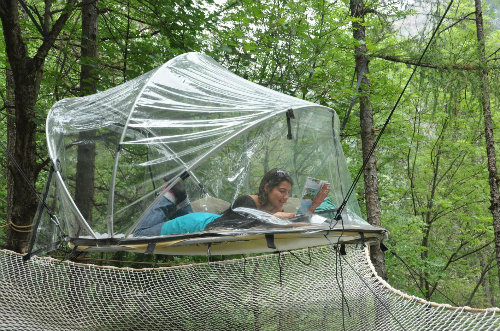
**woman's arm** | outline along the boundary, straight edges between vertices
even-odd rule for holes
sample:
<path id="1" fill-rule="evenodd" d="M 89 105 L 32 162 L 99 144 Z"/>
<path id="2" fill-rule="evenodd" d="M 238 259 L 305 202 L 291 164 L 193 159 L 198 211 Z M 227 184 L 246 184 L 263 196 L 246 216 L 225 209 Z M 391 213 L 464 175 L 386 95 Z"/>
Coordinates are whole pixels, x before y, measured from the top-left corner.
<path id="1" fill-rule="evenodd" d="M 232 206 L 233 210 L 234 208 L 243 207 L 255 209 L 259 209 L 255 201 L 257 199 L 256 195 L 255 197 L 248 195 L 244 195 L 239 197 L 234 201 L 234 202 Z M 295 217 L 295 214 L 281 211 L 273 214 L 273 216 L 284 219 Z"/>
<path id="2" fill-rule="evenodd" d="M 273 214 L 273 216 L 284 219 L 292 218 L 296 216 L 294 213 L 284 212 L 277 212 Z"/>

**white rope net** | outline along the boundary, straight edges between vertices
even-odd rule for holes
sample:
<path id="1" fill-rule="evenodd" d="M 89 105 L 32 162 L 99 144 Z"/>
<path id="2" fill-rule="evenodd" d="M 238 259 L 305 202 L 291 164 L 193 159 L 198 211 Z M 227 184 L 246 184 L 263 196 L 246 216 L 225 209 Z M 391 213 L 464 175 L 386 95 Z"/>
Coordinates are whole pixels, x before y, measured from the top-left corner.
<path id="1" fill-rule="evenodd" d="M 48 258 L 35 257 L 25 263 L 20 255 L 7 251 L 0 251 L 0 330 L 244 330 L 483 330 L 500 330 L 500 309 L 473 310 L 465 307 L 457 308 L 431 303 L 399 293 L 374 275 L 362 249 L 354 247 L 347 250 L 347 255 L 341 257 L 333 247 L 323 247 L 287 253 L 274 254 L 243 259 L 171 267 L 141 269 L 106 267 L 60 261 Z"/>

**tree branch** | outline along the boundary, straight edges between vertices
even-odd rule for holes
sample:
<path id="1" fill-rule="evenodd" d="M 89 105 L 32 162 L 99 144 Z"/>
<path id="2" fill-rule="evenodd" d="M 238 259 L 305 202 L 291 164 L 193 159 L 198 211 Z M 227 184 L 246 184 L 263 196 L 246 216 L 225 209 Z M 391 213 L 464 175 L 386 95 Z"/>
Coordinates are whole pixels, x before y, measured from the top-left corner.
<path id="1" fill-rule="evenodd" d="M 460 256 L 459 256 L 455 258 L 451 258 L 450 260 L 450 264 L 459 260 L 465 257 L 475 253 L 487 247 L 495 241 L 493 240 L 492 240 L 481 246 L 478 248 L 471 251 L 465 253 Z"/>
<path id="2" fill-rule="evenodd" d="M 66 22 L 71 15 L 76 4 L 76 0 L 68 0 L 61 14 L 52 27 L 52 28 L 44 39 L 42 45 L 38 49 L 36 54 L 34 57 L 34 64 L 37 69 L 42 67 L 48 53 L 52 47 L 56 39 L 60 33 Z"/>
<path id="3" fill-rule="evenodd" d="M 477 282 L 476 285 L 467 300 L 466 305 L 469 306 L 474 296 L 482 282 L 483 282 L 484 278 L 488 272 L 490 270 L 494 267 L 493 263 L 495 259 L 495 255 L 493 253 L 486 265 L 485 265 Z"/>
<path id="4" fill-rule="evenodd" d="M 469 242 L 465 242 L 460 244 L 459 246 L 453 253 L 448 260 L 446 265 L 445 265 L 441 271 L 444 272 L 451 264 L 452 263 L 457 261 L 467 256 L 475 253 L 485 248 L 495 241 L 491 241 L 478 248 L 463 254 L 463 255 L 456 257 L 454 256 L 457 256 L 459 251 L 466 246 Z M 439 279 L 433 284 L 432 289 L 430 292 L 430 296 L 433 294 L 437 287 L 440 279 L 442 278 L 440 276 Z"/>
<path id="5" fill-rule="evenodd" d="M 395 56 L 378 54 L 371 54 L 370 57 L 382 59 L 393 62 L 406 64 L 409 65 L 418 65 L 421 67 L 436 69 L 443 70 L 450 70 L 450 69 L 470 71 L 477 70 L 482 69 L 475 65 L 466 64 L 464 65 L 460 65 L 442 66 L 430 63 L 425 63 L 421 62 L 419 65 L 417 60 L 407 59 L 403 59 Z"/>
<path id="6" fill-rule="evenodd" d="M 439 32 L 440 34 L 449 29 L 450 29 L 457 24 L 465 20 L 470 16 L 475 14 L 475 10 L 474 12 L 472 12 L 459 19 L 455 22 L 450 25 Z"/>

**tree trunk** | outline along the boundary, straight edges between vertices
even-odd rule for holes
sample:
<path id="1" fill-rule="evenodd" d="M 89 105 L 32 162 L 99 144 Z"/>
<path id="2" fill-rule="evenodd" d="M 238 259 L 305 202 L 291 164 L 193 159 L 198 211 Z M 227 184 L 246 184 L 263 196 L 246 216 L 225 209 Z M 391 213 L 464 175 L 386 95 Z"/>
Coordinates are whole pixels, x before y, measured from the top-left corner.
<path id="1" fill-rule="evenodd" d="M 377 226 L 381 226 L 381 218 L 377 172 L 375 152 L 367 159 L 375 141 L 375 137 L 373 125 L 373 110 L 369 96 L 370 90 L 370 82 L 368 78 L 365 74 L 369 71 L 369 62 L 365 40 L 365 28 L 363 23 L 366 9 L 363 0 L 350 0 L 351 16 L 357 19 L 353 24 L 353 35 L 357 42 L 355 49 L 355 56 L 356 70 L 358 78 L 362 75 L 361 83 L 359 90 L 361 95 L 359 99 L 360 103 L 360 117 L 362 149 L 363 160 L 367 160 L 364 168 L 364 180 L 367 217 L 369 223 Z M 370 255 L 377 272 L 382 278 L 386 279 L 385 261 L 383 252 L 378 245 L 373 245 L 370 250 Z"/>
<path id="2" fill-rule="evenodd" d="M 128 59 L 130 35 L 130 8 L 130 4 L 128 0 L 127 3 L 127 25 L 125 39 L 125 44 L 123 50 L 123 67 L 122 71 L 123 81 L 127 81 L 127 77 Z"/>
<path id="3" fill-rule="evenodd" d="M 483 27 L 482 8 L 480 0 L 475 0 L 477 36 L 479 52 L 482 68 L 480 73 L 481 77 L 481 98 L 483 111 L 486 147 L 488 172 L 489 172 L 490 200 L 491 204 L 490 208 L 493 218 L 494 237 L 495 243 L 496 260 L 498 269 L 498 280 L 500 286 L 500 200 L 499 185 L 500 181 L 496 166 L 496 156 L 494 143 L 493 126 L 490 105 L 490 98 L 489 81 L 485 50 L 484 32 Z"/>
<path id="4" fill-rule="evenodd" d="M 431 159 L 433 175 L 427 198 L 426 209 L 422 216 L 426 226 L 424 231 L 421 245 L 423 248 L 421 255 L 422 261 L 428 261 L 430 248 L 429 245 L 429 241 L 431 233 L 431 229 L 433 224 L 434 202 L 438 188 L 440 165 L 442 146 L 444 142 L 444 136 L 448 121 L 444 121 L 441 131 L 432 150 L 436 150 L 435 155 L 431 154 Z M 421 278 L 421 287 L 424 291 L 425 299 L 430 300 L 432 295 L 431 287 L 428 281 L 429 277 L 429 274 L 425 269 Z"/>
<path id="5" fill-rule="evenodd" d="M 75 202 L 84 218 L 90 223 L 92 222 L 92 213 L 94 192 L 95 148 L 95 131 L 91 130 L 86 132 L 81 132 L 79 136 L 79 143 L 77 151 L 77 165 L 75 186 Z M 97 33 L 98 11 L 98 0 L 84 0 L 82 8 L 82 25 L 81 58 L 80 89 L 82 96 L 92 94 L 96 92 L 97 73 L 96 67 L 97 51 Z"/>
<path id="6" fill-rule="evenodd" d="M 490 295 L 489 284 L 487 278 L 488 273 L 492 267 L 492 263 L 494 262 L 494 258 L 490 257 L 487 259 L 481 251 L 479 254 L 479 261 L 481 269 L 482 270 L 479 279 L 469 297 L 467 300 L 466 305 L 469 306 L 472 304 L 472 300 L 480 286 L 483 286 L 485 298 L 490 301 L 491 293 Z"/>
<path id="7" fill-rule="evenodd" d="M 36 154 L 36 142 L 35 137 L 36 129 L 34 108 L 41 78 L 40 73 L 35 70 L 36 64 L 35 60 L 27 57 L 27 48 L 22 39 L 18 13 L 18 6 L 16 1 L 6 1 L 1 6 L 0 12 L 5 40 L 6 50 L 11 68 L 12 80 L 14 88 L 14 109 L 10 113 L 15 115 L 11 120 L 11 124 L 8 128 L 9 148 L 14 158 L 9 163 L 9 173 L 13 184 L 10 188 L 9 197 L 11 204 L 9 211 L 10 218 L 7 233 L 7 248 L 22 253 L 27 244 L 30 232 L 30 228 L 37 206 L 37 199 L 31 187 L 35 183 L 38 172 Z"/>
<path id="8" fill-rule="evenodd" d="M 427 279 L 429 278 L 429 274 L 425 269 L 420 276 L 419 278 L 420 284 L 420 288 L 423 292 L 424 296 L 426 300 L 430 300 L 430 285 Z M 428 251 L 430 231 L 430 225 L 427 225 L 426 229 L 425 229 L 421 244 L 424 248 L 420 256 L 423 262 L 424 261 L 428 261 Z"/>
<path id="9" fill-rule="evenodd" d="M 19 165 L 20 171 L 10 162 L 9 169 L 14 184 L 9 195 L 12 199 L 10 226 L 7 232 L 7 248 L 19 252 L 23 252 L 27 245 L 30 232 L 30 228 L 38 203 L 37 197 L 33 189 L 42 166 L 37 163 L 36 142 L 37 123 L 36 119 L 35 104 L 37 100 L 43 72 L 44 61 L 66 21 L 69 17 L 74 1 L 68 0 L 58 19 L 53 25 L 51 30 L 44 34 L 42 43 L 33 57 L 29 57 L 27 44 L 23 39 L 20 26 L 18 2 L 14 0 L 0 1 L 0 12 L 7 56 L 12 72 L 14 84 L 15 139 L 13 149 L 13 155 L 15 162 Z M 46 6 L 50 6 L 50 1 L 45 1 Z"/>

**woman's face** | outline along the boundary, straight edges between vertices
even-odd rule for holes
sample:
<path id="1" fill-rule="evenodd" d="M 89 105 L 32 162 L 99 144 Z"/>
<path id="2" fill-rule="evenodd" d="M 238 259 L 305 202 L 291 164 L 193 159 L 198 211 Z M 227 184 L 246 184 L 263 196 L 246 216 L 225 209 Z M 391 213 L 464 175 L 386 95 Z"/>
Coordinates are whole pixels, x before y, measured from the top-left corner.
<path id="1" fill-rule="evenodd" d="M 287 181 L 282 181 L 268 192 L 268 203 L 272 208 L 271 212 L 277 212 L 283 210 L 283 206 L 286 202 L 288 200 L 291 188 L 291 184 Z"/>

